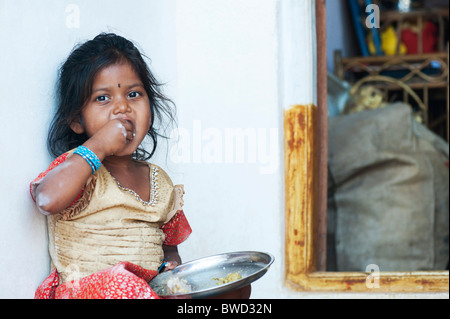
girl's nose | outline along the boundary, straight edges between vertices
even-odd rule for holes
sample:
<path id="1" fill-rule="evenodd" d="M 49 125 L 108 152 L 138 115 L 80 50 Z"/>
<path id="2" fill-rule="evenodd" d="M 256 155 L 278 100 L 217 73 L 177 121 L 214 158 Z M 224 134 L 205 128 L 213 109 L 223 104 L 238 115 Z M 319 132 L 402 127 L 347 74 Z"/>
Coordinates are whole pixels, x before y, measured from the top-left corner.
<path id="1" fill-rule="evenodd" d="M 131 109 L 126 100 L 120 99 L 122 100 L 117 101 L 114 106 L 114 113 L 117 114 L 122 113 L 126 113 L 130 111 Z"/>

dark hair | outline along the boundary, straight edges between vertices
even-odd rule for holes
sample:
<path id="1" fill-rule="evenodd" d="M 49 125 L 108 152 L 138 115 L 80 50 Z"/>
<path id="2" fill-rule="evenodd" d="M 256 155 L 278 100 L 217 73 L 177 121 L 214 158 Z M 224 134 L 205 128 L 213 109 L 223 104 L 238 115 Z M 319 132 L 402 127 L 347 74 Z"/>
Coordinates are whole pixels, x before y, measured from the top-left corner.
<path id="1" fill-rule="evenodd" d="M 165 115 L 170 121 L 175 122 L 174 112 L 175 113 L 174 103 L 162 93 L 161 84 L 157 81 L 145 62 L 143 56 L 131 41 L 112 33 L 101 33 L 92 40 L 85 42 L 74 49 L 59 70 L 59 76 L 57 86 L 58 103 L 56 113 L 51 123 L 47 140 L 48 149 L 52 155 L 57 156 L 84 143 L 89 138 L 84 134 L 76 134 L 70 127 L 70 123 L 81 115 L 81 111 L 92 92 L 93 81 L 97 73 L 106 67 L 124 61 L 129 63 L 142 81 L 150 102 L 151 114 L 151 124 L 147 134 L 153 140 L 153 147 L 151 153 L 140 147 L 132 156 L 139 160 L 147 160 L 152 157 L 156 149 L 158 137 L 165 137 L 154 128 L 155 119 L 161 123 Z"/>

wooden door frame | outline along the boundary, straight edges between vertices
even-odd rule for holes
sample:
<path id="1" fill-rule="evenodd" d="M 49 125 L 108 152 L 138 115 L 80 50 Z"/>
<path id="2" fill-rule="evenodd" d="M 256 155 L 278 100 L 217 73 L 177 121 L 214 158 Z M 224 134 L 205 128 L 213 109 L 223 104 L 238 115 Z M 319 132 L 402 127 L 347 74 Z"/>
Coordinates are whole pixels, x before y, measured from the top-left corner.
<path id="1" fill-rule="evenodd" d="M 381 272 L 374 277 L 374 273 L 358 272 L 325 272 L 326 257 L 327 169 L 327 95 L 326 38 L 326 13 L 325 0 L 315 0 L 315 11 L 317 46 L 317 105 L 295 105 L 284 111 L 284 151 L 285 173 L 285 216 L 286 220 L 285 235 L 285 284 L 292 289 L 299 291 L 321 291 L 386 292 L 449 292 L 449 271 Z"/>

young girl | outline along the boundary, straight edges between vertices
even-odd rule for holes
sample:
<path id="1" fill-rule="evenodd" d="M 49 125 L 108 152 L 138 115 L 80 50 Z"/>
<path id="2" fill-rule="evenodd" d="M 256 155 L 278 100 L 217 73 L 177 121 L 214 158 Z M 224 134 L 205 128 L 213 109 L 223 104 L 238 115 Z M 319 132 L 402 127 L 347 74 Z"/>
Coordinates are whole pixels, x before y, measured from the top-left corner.
<path id="1" fill-rule="evenodd" d="M 170 178 L 160 167 L 146 162 L 155 152 L 159 135 L 153 123 L 165 116 L 173 120 L 169 100 L 160 92 L 160 86 L 148 68 L 137 48 L 128 40 L 114 34 L 100 34 L 92 40 L 81 45 L 72 52 L 60 70 L 58 92 L 59 104 L 49 132 L 48 145 L 53 155 L 58 156 L 46 171 L 42 173 L 31 183 L 30 190 L 39 210 L 48 217 L 49 247 L 53 271 L 37 290 L 34 298 L 159 298 L 148 285 L 164 261 L 167 269 L 171 269 L 181 262 L 177 248 L 192 232 L 182 210 L 184 190 L 181 185 L 174 186 Z M 139 146 L 147 135 L 153 140 L 153 150 L 149 153 Z"/>

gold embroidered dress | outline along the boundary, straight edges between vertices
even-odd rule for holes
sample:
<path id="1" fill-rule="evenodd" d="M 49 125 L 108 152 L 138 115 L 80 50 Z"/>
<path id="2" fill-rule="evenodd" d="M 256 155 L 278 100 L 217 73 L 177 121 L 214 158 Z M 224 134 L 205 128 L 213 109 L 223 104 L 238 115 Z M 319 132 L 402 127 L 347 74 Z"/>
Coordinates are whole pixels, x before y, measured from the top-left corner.
<path id="1" fill-rule="evenodd" d="M 174 185 L 165 171 L 156 165 L 145 162 L 149 166 L 150 182 L 150 202 L 145 202 L 135 192 L 120 185 L 118 181 L 102 166 L 91 176 L 82 192 L 71 206 L 58 214 L 48 216 L 49 248 L 52 265 L 52 269 L 56 267 L 61 282 L 76 280 L 116 265 L 121 262 L 129 262 L 148 270 L 156 271 L 163 261 L 164 254 L 162 244 L 174 246 L 184 241 L 190 234 L 191 230 L 182 210 L 184 189 L 182 185 Z M 56 159 L 48 169 L 32 182 L 30 187 L 31 195 L 35 200 L 35 189 L 45 175 L 72 155 L 72 150 Z"/>

